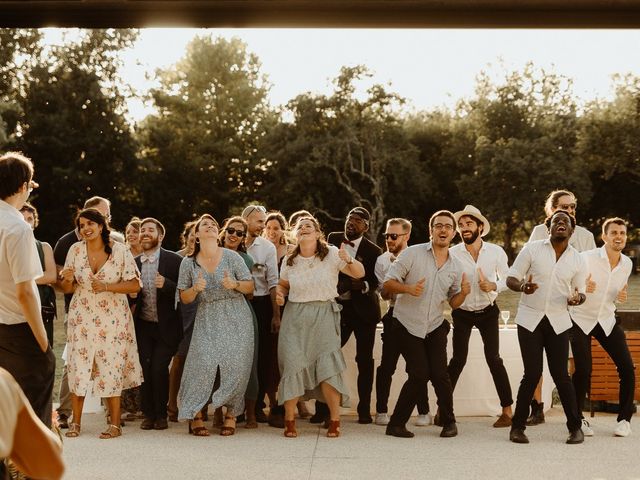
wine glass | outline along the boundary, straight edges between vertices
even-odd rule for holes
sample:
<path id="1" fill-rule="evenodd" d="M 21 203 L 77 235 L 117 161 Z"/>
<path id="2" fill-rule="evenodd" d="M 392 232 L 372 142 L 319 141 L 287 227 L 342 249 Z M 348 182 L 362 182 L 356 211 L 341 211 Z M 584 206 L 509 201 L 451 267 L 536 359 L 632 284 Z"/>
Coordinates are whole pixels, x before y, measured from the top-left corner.
<path id="1" fill-rule="evenodd" d="M 502 328 L 507 328 L 507 325 L 510 318 L 510 311 L 506 310 L 502 310 L 500 313 L 501 318 L 504 324 L 504 327 Z"/>

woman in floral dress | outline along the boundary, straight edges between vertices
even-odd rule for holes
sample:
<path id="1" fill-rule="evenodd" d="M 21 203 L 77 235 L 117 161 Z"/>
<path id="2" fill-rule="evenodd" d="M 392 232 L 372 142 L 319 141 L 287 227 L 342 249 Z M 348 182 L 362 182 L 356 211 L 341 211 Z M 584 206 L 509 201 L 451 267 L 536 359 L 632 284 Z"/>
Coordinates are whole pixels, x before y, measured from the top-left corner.
<path id="1" fill-rule="evenodd" d="M 61 272 L 61 284 L 65 293 L 73 293 L 68 315 L 67 350 L 68 377 L 72 400 L 73 420 L 65 436 L 76 437 L 80 434 L 81 417 L 85 395 L 90 391 L 93 396 L 105 398 L 112 423 L 120 419 L 120 396 L 122 390 L 140 385 L 142 381 L 142 370 L 139 363 L 133 321 L 126 296 L 140 291 L 139 273 L 134 260 L 127 246 L 109 239 L 110 230 L 103 215 L 97 209 L 89 208 L 80 212 L 76 218 L 76 225 L 83 239 L 72 246 L 68 253 L 64 268 Z M 113 438 L 121 435 L 121 426 L 110 424 L 99 438 Z"/>

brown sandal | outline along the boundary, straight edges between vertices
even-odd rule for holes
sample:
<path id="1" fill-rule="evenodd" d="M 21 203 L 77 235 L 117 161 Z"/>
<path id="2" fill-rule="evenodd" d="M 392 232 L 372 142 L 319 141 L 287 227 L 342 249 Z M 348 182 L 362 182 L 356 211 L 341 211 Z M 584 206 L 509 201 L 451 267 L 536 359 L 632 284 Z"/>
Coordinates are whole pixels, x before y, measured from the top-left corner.
<path id="1" fill-rule="evenodd" d="M 65 437 L 72 438 L 78 437 L 80 434 L 81 428 L 80 424 L 76 423 L 69 423 L 68 426 L 68 431 L 65 433 Z"/>
<path id="2" fill-rule="evenodd" d="M 336 438 L 340 436 L 340 420 L 330 420 L 328 430 L 326 436 L 329 438 Z"/>
<path id="3" fill-rule="evenodd" d="M 288 438 L 296 438 L 298 435 L 296 428 L 296 423 L 295 419 L 293 420 L 285 420 L 284 436 Z"/>
<path id="4" fill-rule="evenodd" d="M 122 430 L 120 426 L 115 426 L 117 425 L 110 424 L 105 431 L 102 432 L 99 437 L 101 439 L 109 439 L 118 437 L 122 435 Z"/>
<path id="5" fill-rule="evenodd" d="M 225 415 L 225 419 L 224 423 L 225 423 L 222 427 L 220 433 L 221 436 L 231 436 L 235 434 L 236 426 L 236 420 L 235 416 L 229 415 Z M 233 426 L 227 425 L 227 421 L 233 421 Z"/>
<path id="6" fill-rule="evenodd" d="M 208 437 L 210 434 L 209 430 L 203 424 L 198 426 L 193 425 L 194 422 L 198 422 L 203 423 L 203 420 L 201 416 L 196 416 L 193 420 L 189 420 L 188 426 L 189 428 L 189 434 L 196 436 Z"/>

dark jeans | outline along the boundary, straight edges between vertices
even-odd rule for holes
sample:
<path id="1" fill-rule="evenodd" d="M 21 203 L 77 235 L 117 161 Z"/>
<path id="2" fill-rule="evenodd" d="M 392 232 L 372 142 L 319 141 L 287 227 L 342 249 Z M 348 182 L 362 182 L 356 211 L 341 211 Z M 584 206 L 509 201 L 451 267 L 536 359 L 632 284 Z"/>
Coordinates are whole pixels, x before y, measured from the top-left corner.
<path id="1" fill-rule="evenodd" d="M 265 394 L 277 392 L 280 376 L 277 353 L 278 333 L 271 333 L 271 325 L 273 313 L 271 299 L 270 295 L 253 297 L 251 304 L 256 315 L 258 330 L 257 329 L 258 344 L 257 363 L 258 391 L 256 409 L 262 409 L 267 405 L 264 401 Z M 274 404 L 269 407 L 276 407 Z"/>
<path id="2" fill-rule="evenodd" d="M 435 390 L 440 417 L 444 425 L 455 423 L 455 417 L 453 411 L 453 394 L 452 387 L 447 370 L 447 335 L 451 325 L 445 320 L 438 328 L 428 334 L 424 339 L 411 335 L 404 326 L 400 325 L 396 333 L 402 356 L 404 357 L 407 367 L 408 378 L 401 390 L 390 422 L 391 426 L 404 426 L 409 419 L 420 395 L 427 387 L 427 381 L 431 381 Z"/>
<path id="3" fill-rule="evenodd" d="M 358 369 L 357 385 L 359 400 L 357 411 L 359 415 L 371 415 L 371 396 L 373 387 L 374 373 L 374 365 L 373 352 L 376 330 L 376 323 L 369 319 L 361 318 L 357 313 L 349 301 L 342 303 L 343 309 L 341 313 L 341 346 L 345 346 L 353 332 L 356 342 L 356 356 L 355 358 Z"/>
<path id="4" fill-rule="evenodd" d="M 46 352 L 42 352 L 28 324 L 23 323 L 12 325 L 0 324 L 0 366 L 8 371 L 15 379 L 22 389 L 39 419 L 49 428 L 51 428 L 52 418 L 52 397 L 55 374 L 55 357 L 50 345 Z"/>
<path id="5" fill-rule="evenodd" d="M 384 328 L 382 335 L 382 353 L 380 365 L 376 370 L 376 411 L 379 413 L 388 413 L 388 399 L 393 375 L 396 369 L 398 359 L 400 358 L 401 346 L 398 336 L 393 334 L 401 325 L 397 319 L 393 318 L 393 307 L 391 307 L 387 313 L 383 316 L 382 321 Z M 417 402 L 418 413 L 424 415 L 429 413 L 429 409 L 427 387 L 420 392 Z"/>
<path id="6" fill-rule="evenodd" d="M 469 340 L 473 326 L 478 329 L 483 342 L 485 358 L 494 382 L 502 408 L 513 404 L 512 394 L 508 376 L 499 352 L 499 308 L 494 304 L 479 312 L 472 312 L 460 309 L 452 310 L 453 324 L 453 354 L 448 366 L 448 371 L 454 391 L 460 375 L 466 363 L 468 352 Z"/>
<path id="7" fill-rule="evenodd" d="M 518 325 L 518 338 L 524 365 L 524 374 L 518 391 L 515 411 L 512 421 L 512 428 L 525 429 L 525 423 L 529 413 L 530 403 L 537 385 L 542 375 L 543 367 L 543 351 L 546 351 L 548 365 L 554 382 L 557 388 L 567 421 L 567 428 L 572 432 L 581 428 L 581 418 L 577 408 L 575 393 L 568 372 L 569 329 L 557 335 L 545 315 L 533 332 Z"/>
<path id="8" fill-rule="evenodd" d="M 141 389 L 142 410 L 146 418 L 153 420 L 167 418 L 167 406 L 169 395 L 169 364 L 177 348 L 168 345 L 160 338 L 158 324 L 153 322 L 140 321 L 137 330 L 137 343 L 144 379 Z"/>
<path id="9" fill-rule="evenodd" d="M 596 338 L 600 344 L 609 355 L 616 366 L 620 380 L 619 395 L 619 413 L 616 421 L 626 420 L 630 422 L 634 409 L 635 369 L 627 344 L 624 332 L 619 325 L 615 325 L 611 333 L 607 337 L 599 323 L 588 335 L 574 323 L 571 333 L 571 344 L 575 367 L 573 382 L 579 413 L 583 411 L 585 396 L 589 390 L 592 367 L 591 344 L 591 337 Z"/>

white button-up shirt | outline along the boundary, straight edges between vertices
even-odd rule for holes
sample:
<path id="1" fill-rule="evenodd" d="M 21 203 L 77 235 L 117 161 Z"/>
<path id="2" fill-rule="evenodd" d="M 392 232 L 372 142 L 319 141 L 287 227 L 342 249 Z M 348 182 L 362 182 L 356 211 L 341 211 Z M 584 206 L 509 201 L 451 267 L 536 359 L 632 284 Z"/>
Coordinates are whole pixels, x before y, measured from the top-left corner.
<path id="1" fill-rule="evenodd" d="M 395 261 L 396 257 L 389 251 L 386 251 L 377 258 L 374 271 L 378 282 L 378 294 L 382 291 L 385 277 L 392 263 Z M 395 300 L 396 295 L 392 295 L 389 301 L 389 306 L 394 306 Z"/>
<path id="2" fill-rule="evenodd" d="M 254 261 L 254 265 L 251 271 L 254 281 L 254 296 L 265 296 L 270 294 L 270 290 L 275 287 L 278 283 L 279 274 L 278 270 L 277 253 L 276 247 L 268 239 L 261 237 L 256 237 L 250 247 L 247 248 L 247 253 L 251 256 Z"/>
<path id="3" fill-rule="evenodd" d="M 35 280 L 44 274 L 41 266 L 32 229 L 25 221 L 21 213 L 11 205 L 0 199 L 0 323 L 9 325 L 27 322 L 17 297 L 16 284 L 30 281 L 34 296 L 38 304 L 38 310 L 40 310 L 40 299 Z"/>
<path id="4" fill-rule="evenodd" d="M 438 269 L 431 242 L 411 246 L 405 249 L 391 265 L 384 280 L 395 280 L 405 284 L 414 284 L 425 277 L 425 289 L 418 298 L 409 294 L 398 294 L 394 308 L 394 317 L 398 319 L 411 335 L 422 338 L 440 326 L 444 321 L 443 310 L 448 300 L 461 290 L 461 265 L 457 259 L 450 255 L 445 263 Z"/>
<path id="5" fill-rule="evenodd" d="M 582 252 L 594 249 L 596 248 L 594 237 L 592 233 L 583 227 L 576 225 L 568 244 L 575 248 L 578 252 Z M 538 224 L 533 230 L 528 242 L 543 240 L 549 238 L 549 233 L 545 224 Z"/>
<path id="6" fill-rule="evenodd" d="M 471 254 L 467 249 L 463 242 L 450 248 L 450 253 L 460 261 L 467 280 L 470 282 L 471 290 L 459 308 L 469 311 L 474 311 L 481 310 L 493 304 L 497 297 L 499 292 L 503 291 L 507 288 L 506 283 L 507 274 L 509 269 L 507 256 L 503 249 L 497 245 L 483 241 L 476 262 Z M 477 269 L 481 270 L 486 280 L 496 283 L 497 287 L 497 291 L 483 292 L 479 286 L 480 276 Z"/>
<path id="7" fill-rule="evenodd" d="M 622 254 L 620 260 L 615 268 L 611 269 L 605 246 L 581 254 L 586 263 L 587 273 L 596 284 L 595 292 L 587 294 L 585 303 L 579 306 L 570 307 L 570 315 L 574 322 L 583 330 L 585 334 L 589 334 L 599 323 L 607 336 L 611 333 L 615 324 L 615 302 L 618 294 L 623 289 L 627 282 L 632 269 L 632 262 L 629 257 Z"/>
<path id="8" fill-rule="evenodd" d="M 557 261 L 555 251 L 549 239 L 527 243 L 517 257 L 507 275 L 522 280 L 528 280 L 532 275 L 532 282 L 539 286 L 533 294 L 522 294 L 520 300 L 515 322 L 533 333 L 543 317 L 547 317 L 557 335 L 571 328 L 572 324 L 568 309 L 568 300 L 573 295 L 576 287 L 580 293 L 585 293 L 587 273 L 584 260 L 578 251 L 569 245 Z"/>

